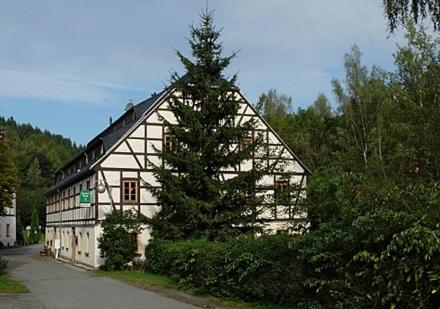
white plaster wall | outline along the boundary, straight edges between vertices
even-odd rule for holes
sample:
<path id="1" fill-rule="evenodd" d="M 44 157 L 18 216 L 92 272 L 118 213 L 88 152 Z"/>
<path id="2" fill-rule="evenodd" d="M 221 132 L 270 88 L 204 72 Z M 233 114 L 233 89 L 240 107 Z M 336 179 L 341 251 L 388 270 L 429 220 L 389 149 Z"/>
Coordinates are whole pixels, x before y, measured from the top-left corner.
<path id="1" fill-rule="evenodd" d="M 177 121 L 173 113 L 174 112 L 168 111 L 159 111 L 158 114 L 159 115 L 165 119 L 172 124 L 176 124 L 177 122 Z"/>
<path id="2" fill-rule="evenodd" d="M 1 217 L 0 218 L 0 242 L 2 242 L 4 246 L 14 246 L 16 242 L 16 217 L 14 216 L 3 216 Z M 6 231 L 7 227 L 8 223 L 10 227 L 10 231 L 9 236 L 7 236 Z"/>
<path id="3" fill-rule="evenodd" d="M 141 213 L 150 218 L 160 210 L 160 206 L 154 205 L 141 205 Z"/>
<path id="4" fill-rule="evenodd" d="M 139 166 L 134 157 L 130 154 L 131 155 L 119 154 L 110 154 L 109 156 L 105 158 L 101 165 L 104 168 L 108 167 L 109 168 L 131 168 L 135 169 L 140 167 Z"/>
<path id="5" fill-rule="evenodd" d="M 162 150 L 162 141 L 152 140 L 154 141 L 148 141 L 147 144 L 147 153 L 151 154 L 155 154 L 156 153 L 156 149 L 160 151 Z"/>
<path id="6" fill-rule="evenodd" d="M 142 183 L 147 184 L 153 186 L 160 186 L 160 185 L 159 181 L 158 183 L 152 172 L 142 172 L 140 173 L 141 179 L 141 185 Z"/>
<path id="7" fill-rule="evenodd" d="M 145 137 L 145 128 L 143 124 L 142 124 L 137 128 L 129 135 L 130 137 L 143 138 Z"/>
<path id="8" fill-rule="evenodd" d="M 126 142 L 122 143 L 118 146 L 115 148 L 115 152 L 122 152 L 129 153 L 130 151 L 130 150 L 126 143 L 124 143 Z"/>
<path id="9" fill-rule="evenodd" d="M 149 125 L 147 128 L 147 134 L 148 138 L 162 138 L 162 128 L 161 126 Z M 150 121 L 151 116 L 148 120 L 150 123 Z"/>
<path id="10" fill-rule="evenodd" d="M 140 201 L 142 203 L 157 203 L 157 202 L 156 198 L 152 195 L 151 191 L 150 191 L 146 188 L 142 188 L 140 194 L 141 192 Z"/>
<path id="11" fill-rule="evenodd" d="M 145 142 L 144 140 L 136 139 L 127 139 L 127 143 L 128 142 L 135 153 L 144 153 L 145 151 Z"/>

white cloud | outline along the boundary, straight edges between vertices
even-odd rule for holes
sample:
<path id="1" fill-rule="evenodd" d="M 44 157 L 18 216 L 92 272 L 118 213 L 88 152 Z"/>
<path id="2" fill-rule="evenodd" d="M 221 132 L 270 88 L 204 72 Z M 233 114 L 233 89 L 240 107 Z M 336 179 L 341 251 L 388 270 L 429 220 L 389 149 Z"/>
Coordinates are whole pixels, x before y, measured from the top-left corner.
<path id="1" fill-rule="evenodd" d="M 11 70 L 0 70 L 0 97 L 9 98 L 34 99 L 43 99 L 51 101 L 71 101 L 93 103 L 98 104 L 112 102 L 115 100 L 114 90 L 104 86 L 89 84 L 82 81 L 78 81 L 36 73 L 23 72 Z"/>
<path id="2" fill-rule="evenodd" d="M 9 97 L 100 103 L 120 100 L 120 92 L 130 93 L 145 90 L 146 94 L 159 90 L 169 79 L 171 68 L 177 69 L 181 68 L 172 48 L 187 51 L 188 24 L 198 21 L 198 14 L 206 1 L 81 1 L 69 2 L 52 0 L 33 2 L 17 0 L 13 2 L 0 2 L 0 96 Z M 323 90 L 330 96 L 330 80 L 335 75 L 341 74 L 343 54 L 348 51 L 352 44 L 358 43 L 365 55 L 366 63 L 392 67 L 392 53 L 396 42 L 401 42 L 401 34 L 387 39 L 386 26 L 382 11 L 382 1 L 346 0 L 295 1 L 291 0 L 240 0 L 211 0 L 208 5 L 216 10 L 216 24 L 224 28 L 223 37 L 226 51 L 242 50 L 230 68 L 232 72 L 239 71 L 240 85 L 253 101 L 264 91 L 272 87 L 291 95 L 302 105 L 309 103 Z"/>

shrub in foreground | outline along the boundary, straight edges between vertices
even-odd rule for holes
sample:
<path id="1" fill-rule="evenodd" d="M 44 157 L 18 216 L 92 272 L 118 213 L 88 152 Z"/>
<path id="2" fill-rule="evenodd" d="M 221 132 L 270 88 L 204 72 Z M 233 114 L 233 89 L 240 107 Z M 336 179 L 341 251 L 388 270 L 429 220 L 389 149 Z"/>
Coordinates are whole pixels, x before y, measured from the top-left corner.
<path id="1" fill-rule="evenodd" d="M 121 270 L 136 257 L 136 244 L 133 240 L 133 234 L 142 232 L 142 223 L 144 219 L 141 215 L 132 210 L 124 211 L 115 210 L 106 215 L 106 217 L 102 222 L 103 233 L 98 239 L 100 252 L 100 256 L 105 259 L 104 264 L 101 268 L 107 270 Z"/>
<path id="2" fill-rule="evenodd" d="M 153 241 L 146 249 L 145 270 L 151 272 L 172 277 L 182 284 L 199 288 L 203 291 L 215 296 L 237 298 L 252 301 L 263 301 L 277 303 L 290 303 L 297 302 L 311 293 L 302 285 L 308 275 L 304 272 L 307 268 L 296 258 L 298 254 L 296 249 L 290 246 L 291 237 L 278 235 L 255 239 L 240 239 L 227 242 L 209 242 L 204 240 L 175 242 L 165 241 Z"/>

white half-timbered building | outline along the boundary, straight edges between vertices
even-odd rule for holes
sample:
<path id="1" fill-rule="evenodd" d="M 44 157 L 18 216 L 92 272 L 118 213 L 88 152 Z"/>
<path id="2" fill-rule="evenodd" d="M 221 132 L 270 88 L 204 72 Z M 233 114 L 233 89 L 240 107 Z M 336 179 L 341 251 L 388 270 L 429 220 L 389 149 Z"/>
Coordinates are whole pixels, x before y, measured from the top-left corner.
<path id="1" fill-rule="evenodd" d="M 16 245 L 16 193 L 13 193 L 11 207 L 5 207 L 3 216 L 0 216 L 0 246 L 9 247 Z"/>
<path id="2" fill-rule="evenodd" d="M 60 246 L 60 257 L 97 268 L 102 262 L 99 253 L 97 240 L 101 233 L 100 223 L 112 208 L 121 209 L 133 208 L 151 217 L 160 207 L 148 189 L 148 185 L 159 186 L 154 177 L 149 163 L 160 164 L 160 160 L 155 150 L 170 146 L 171 140 L 161 119 L 165 118 L 172 123 L 175 118 L 167 106 L 171 96 L 176 95 L 173 89 L 169 88 L 136 105 L 128 105 L 124 114 L 87 144 L 86 149 L 63 167 L 56 175 L 56 183 L 48 192 L 46 215 L 46 242 L 53 252 L 56 244 Z M 238 90 L 233 90 L 241 105 L 236 120 L 238 124 L 253 118 L 258 122 L 253 135 L 261 133 L 270 150 L 277 154 L 275 158 L 266 158 L 268 164 L 275 160 L 283 160 L 283 170 L 265 176 L 262 182 L 280 190 L 286 187 L 289 182 L 304 188 L 309 171 L 241 94 Z M 267 213 L 268 228 L 273 232 L 284 231 L 289 223 L 298 218 L 297 214 L 289 209 L 290 206 L 273 205 L 273 209 Z M 143 256 L 145 247 L 150 239 L 149 229 L 145 229 L 141 234 L 132 235 L 137 242 L 138 255 Z M 224 179 L 232 177 L 243 170 L 250 169 L 257 157 L 223 173 Z M 80 191 L 90 190 L 91 200 L 87 206 L 80 205 Z M 302 194 L 298 191 L 297 199 Z M 59 243 L 55 239 L 60 239 Z"/>

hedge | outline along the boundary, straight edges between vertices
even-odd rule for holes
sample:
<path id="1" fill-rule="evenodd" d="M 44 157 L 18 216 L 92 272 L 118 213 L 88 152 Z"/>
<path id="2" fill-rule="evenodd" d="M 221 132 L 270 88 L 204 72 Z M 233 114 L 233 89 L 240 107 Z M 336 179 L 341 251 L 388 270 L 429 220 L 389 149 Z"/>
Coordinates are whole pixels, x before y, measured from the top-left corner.
<path id="1" fill-rule="evenodd" d="M 396 234 L 388 241 L 374 250 L 368 250 L 366 245 L 355 245 L 367 235 L 356 235 L 355 229 L 345 231 L 341 230 L 323 229 L 307 235 L 298 236 L 276 235 L 262 237 L 258 239 L 237 239 L 222 243 L 202 240 L 173 242 L 158 240 L 152 241 L 146 248 L 146 259 L 143 266 L 145 271 L 167 276 L 176 280 L 183 286 L 198 288 L 203 292 L 219 297 L 236 298 L 254 302 L 284 304 L 292 307 L 321 308 L 388 308 L 396 306 L 407 308 L 438 308 L 440 285 L 439 231 L 430 229 L 416 224 Z"/>
<path id="2" fill-rule="evenodd" d="M 305 297 L 313 295 L 303 284 L 307 276 L 304 265 L 296 258 L 297 254 L 296 250 L 289 245 L 292 239 L 287 236 L 278 235 L 269 237 L 263 237 L 256 240 L 252 239 L 245 239 L 233 240 L 225 243 L 215 242 L 209 242 L 204 240 L 175 242 L 163 241 L 153 241 L 146 249 L 145 270 L 154 273 L 169 276 L 177 280 L 180 284 L 198 288 L 205 292 L 216 296 L 232 298 L 238 298 L 250 301 L 258 301 L 285 304 L 297 303 L 303 301 Z"/>

